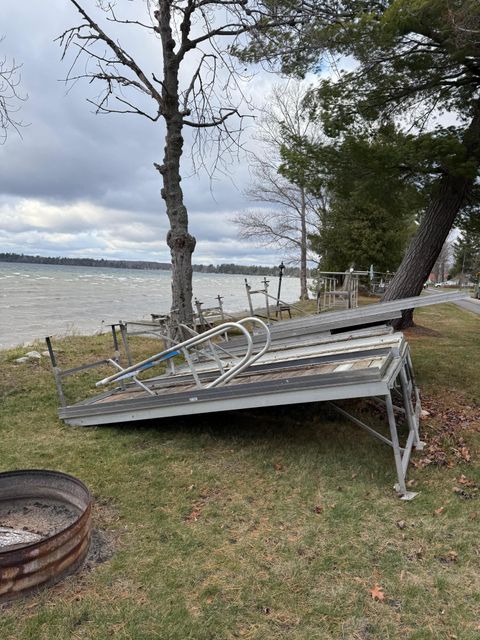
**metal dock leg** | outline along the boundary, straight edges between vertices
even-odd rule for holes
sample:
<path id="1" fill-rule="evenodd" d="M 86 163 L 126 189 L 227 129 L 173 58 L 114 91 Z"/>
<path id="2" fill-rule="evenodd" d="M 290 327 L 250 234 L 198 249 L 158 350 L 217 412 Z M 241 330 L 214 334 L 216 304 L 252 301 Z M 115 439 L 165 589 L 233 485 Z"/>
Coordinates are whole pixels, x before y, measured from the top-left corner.
<path id="1" fill-rule="evenodd" d="M 426 444 L 420 440 L 419 429 L 419 412 L 417 412 L 413 405 L 411 396 L 412 390 L 415 394 L 416 402 L 417 403 L 417 398 L 418 390 L 414 388 L 413 379 L 409 385 L 405 364 L 400 371 L 400 380 L 406 417 L 409 428 L 410 431 L 414 433 L 414 445 L 417 450 L 422 450 Z"/>
<path id="2" fill-rule="evenodd" d="M 399 444 L 397 428 L 394 412 L 393 402 L 390 393 L 385 396 L 385 401 L 387 412 L 395 463 L 397 473 L 398 483 L 395 487 L 396 491 L 401 494 L 401 500 L 412 500 L 418 493 L 412 492 L 407 491 L 405 482 L 407 469 L 409 460 L 414 437 L 414 431 L 410 431 L 406 446 L 403 450 L 403 455 Z"/>

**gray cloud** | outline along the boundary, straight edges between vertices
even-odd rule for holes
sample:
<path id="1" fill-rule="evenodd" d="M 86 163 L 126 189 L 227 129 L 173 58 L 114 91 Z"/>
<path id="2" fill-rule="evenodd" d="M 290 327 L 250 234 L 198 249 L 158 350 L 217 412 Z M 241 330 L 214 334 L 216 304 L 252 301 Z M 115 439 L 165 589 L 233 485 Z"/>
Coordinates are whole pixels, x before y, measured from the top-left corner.
<path id="1" fill-rule="evenodd" d="M 161 179 L 153 167 L 153 161 L 161 161 L 163 154 L 163 126 L 138 117 L 125 115 L 96 116 L 85 98 L 95 96 L 96 90 L 81 81 L 68 89 L 60 80 L 67 75 L 68 64 L 60 61 L 61 50 L 55 40 L 65 29 L 77 23 L 78 19 L 71 5 L 63 0 L 52 0 L 47 3 L 30 3 L 27 12 L 23 4 L 10 0 L 2 0 L 2 31 L 6 36 L 2 53 L 23 63 L 22 86 L 29 97 L 22 110 L 22 119 L 30 125 L 22 130 L 23 140 L 12 134 L 0 151 L 0 250 L 49 255 L 85 255 L 131 259 L 169 260 L 169 254 L 164 240 L 168 226 L 163 202 L 160 197 Z M 280 260 L 277 254 L 239 241 L 231 219 L 233 214 L 249 207 L 242 193 L 250 178 L 245 157 L 234 160 L 211 180 L 207 174 L 195 174 L 187 154 L 183 160 L 185 176 L 182 185 L 189 214 L 192 233 L 198 238 L 194 262 L 276 263 Z M 254 78 L 249 90 L 259 101 L 276 78 L 266 74 Z M 130 43 L 145 59 L 149 59 L 153 46 L 134 34 Z"/>

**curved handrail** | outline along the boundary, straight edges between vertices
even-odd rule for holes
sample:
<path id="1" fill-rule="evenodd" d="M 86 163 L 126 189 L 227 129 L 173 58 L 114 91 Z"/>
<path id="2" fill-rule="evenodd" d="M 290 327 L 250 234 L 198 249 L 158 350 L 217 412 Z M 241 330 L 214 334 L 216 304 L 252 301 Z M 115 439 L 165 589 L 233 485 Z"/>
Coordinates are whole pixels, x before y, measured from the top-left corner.
<path id="1" fill-rule="evenodd" d="M 214 381 L 205 387 L 208 388 L 212 388 L 226 383 L 246 368 L 250 366 L 260 358 L 263 356 L 270 346 L 271 342 L 271 334 L 267 325 L 260 319 L 256 317 L 247 317 L 237 321 L 237 324 L 242 325 L 248 322 L 260 324 L 265 329 L 266 335 L 266 341 L 264 347 L 259 352 L 249 359 L 249 361 L 244 363 L 240 366 L 237 366 L 227 371 Z"/>
<path id="2" fill-rule="evenodd" d="M 143 370 L 154 366 L 164 360 L 179 354 L 181 350 L 204 342 L 215 336 L 225 332 L 228 328 L 234 328 L 241 331 L 244 335 L 247 341 L 247 352 L 243 358 L 227 373 L 235 375 L 240 367 L 244 368 L 247 364 L 251 356 L 253 345 L 252 337 L 246 328 L 239 322 L 226 322 L 203 333 L 188 339 L 150 357 L 140 362 L 130 366 L 117 373 L 107 377 L 97 382 L 96 386 L 102 386 L 126 377 L 132 377 Z M 223 379 L 226 374 L 222 374 L 219 378 Z"/>
<path id="3" fill-rule="evenodd" d="M 255 322 L 261 326 L 265 330 L 266 336 L 266 342 L 264 347 L 251 359 L 250 364 L 258 360 L 269 348 L 271 344 L 271 334 L 270 330 L 268 326 L 264 321 L 259 318 L 255 317 L 249 317 L 236 321 L 241 324 L 248 322 Z"/>

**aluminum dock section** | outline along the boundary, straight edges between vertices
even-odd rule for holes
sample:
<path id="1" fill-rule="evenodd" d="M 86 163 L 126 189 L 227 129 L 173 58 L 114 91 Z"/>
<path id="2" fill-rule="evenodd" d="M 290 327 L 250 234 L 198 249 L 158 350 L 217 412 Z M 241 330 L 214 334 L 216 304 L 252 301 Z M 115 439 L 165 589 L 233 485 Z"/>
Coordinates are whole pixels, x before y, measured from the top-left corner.
<path id="1" fill-rule="evenodd" d="M 406 488 L 406 474 L 412 448 L 422 446 L 419 434 L 420 400 L 414 381 L 408 346 L 402 334 L 396 333 L 377 340 L 357 340 L 348 348 L 344 345 L 340 351 L 331 348 L 323 353 L 311 354 L 307 357 L 295 357 L 278 360 L 259 361 L 240 373 L 223 386 L 209 387 L 217 372 L 199 372 L 197 382 L 189 375 L 160 376 L 141 381 L 141 385 L 132 382 L 79 403 L 61 408 L 58 416 L 71 425 L 90 425 L 115 424 L 137 420 L 154 419 L 261 407 L 291 405 L 299 403 L 328 402 L 343 415 L 393 449 L 397 478 L 396 489 L 405 500 L 413 496 Z M 386 404 L 389 438 L 336 405 L 336 400 L 376 397 Z M 400 408 L 407 420 L 408 435 L 403 446 L 399 444 L 395 407 Z"/>
<path id="2" fill-rule="evenodd" d="M 405 500 L 413 496 L 406 488 L 406 475 L 412 448 L 423 448 L 419 433 L 420 397 L 415 381 L 409 349 L 403 334 L 382 323 L 398 317 L 404 309 L 464 299 L 464 294 L 455 292 L 370 305 L 363 308 L 282 321 L 270 327 L 255 316 L 225 323 L 199 334 L 190 330 L 192 337 L 142 361 L 124 368 L 119 363 L 119 346 L 113 326 L 115 357 L 64 372 L 57 367 L 53 350 L 49 342 L 56 382 L 62 404 L 58 416 L 70 425 L 86 425 L 118 424 L 126 422 L 303 403 L 327 402 L 346 418 L 392 448 L 397 476 L 396 489 Z M 61 384 L 62 376 L 105 363 L 112 365 L 116 372 L 97 382 L 97 386 L 115 386 L 84 401 L 70 405 L 65 402 Z M 387 437 L 338 405 L 339 400 L 374 398 L 386 406 Z M 400 445 L 396 417 L 399 413 L 405 418 L 407 433 L 404 443 Z M 167 363 L 166 373 L 152 377 L 144 378 L 145 371 Z M 221 341 L 229 331 L 236 334 L 226 341 Z M 182 355 L 184 364 L 177 364 Z"/>

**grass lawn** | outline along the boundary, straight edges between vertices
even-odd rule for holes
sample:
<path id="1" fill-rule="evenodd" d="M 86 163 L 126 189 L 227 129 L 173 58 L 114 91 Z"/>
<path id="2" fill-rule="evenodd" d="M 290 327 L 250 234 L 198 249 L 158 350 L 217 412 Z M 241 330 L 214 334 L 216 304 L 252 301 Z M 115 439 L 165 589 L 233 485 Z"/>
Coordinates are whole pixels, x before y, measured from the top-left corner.
<path id="1" fill-rule="evenodd" d="M 13 361 L 26 350 L 0 352 L 0 469 L 49 468 L 68 472 L 83 480 L 95 496 L 94 526 L 111 539 L 116 550 L 110 559 L 26 600 L 0 609 L 0 640 L 53 639 L 271 640 L 480 639 L 480 319 L 450 304 L 417 310 L 416 322 L 424 328 L 408 332 L 415 369 L 429 415 L 422 423 L 427 450 L 415 453 L 409 476 L 417 497 L 411 502 L 400 501 L 393 492 L 395 474 L 392 451 L 359 429 L 328 413 L 322 405 L 308 405 L 95 428 L 72 428 L 56 418 L 57 398 L 48 361 L 19 365 Z M 72 337 L 60 341 L 60 365 L 66 367 L 106 354 L 108 335 L 89 338 Z M 137 340 L 138 354 L 159 349 L 146 341 Z M 96 371 L 84 375 L 82 389 L 103 374 Z M 380 413 L 371 408 L 364 414 L 380 420 Z"/>

